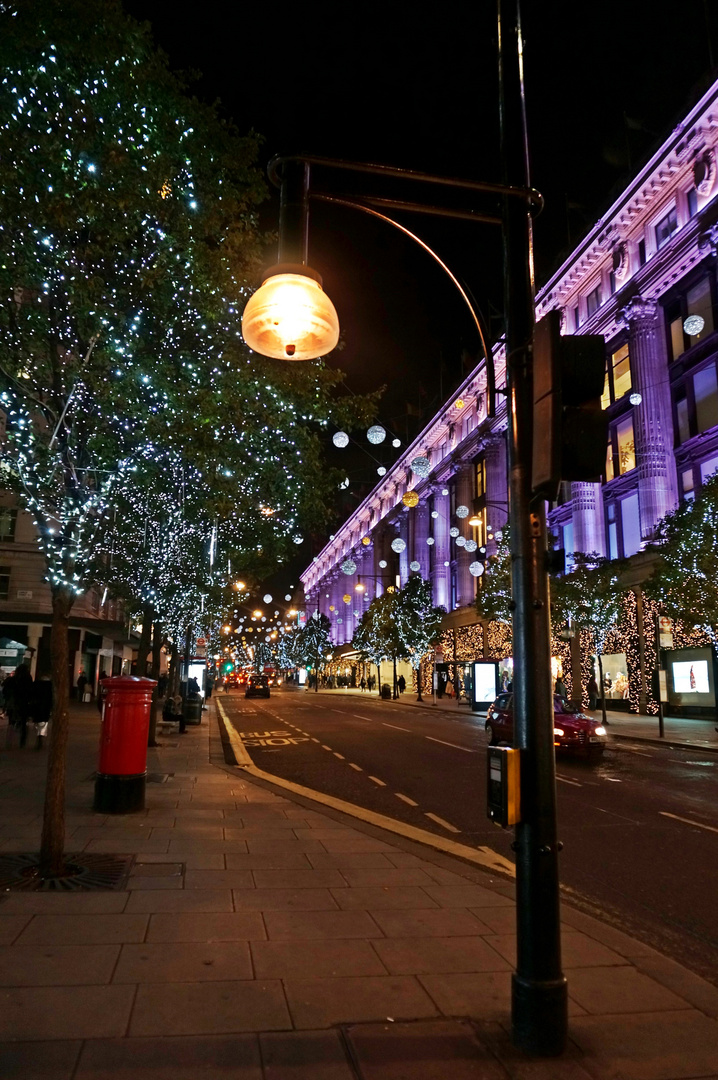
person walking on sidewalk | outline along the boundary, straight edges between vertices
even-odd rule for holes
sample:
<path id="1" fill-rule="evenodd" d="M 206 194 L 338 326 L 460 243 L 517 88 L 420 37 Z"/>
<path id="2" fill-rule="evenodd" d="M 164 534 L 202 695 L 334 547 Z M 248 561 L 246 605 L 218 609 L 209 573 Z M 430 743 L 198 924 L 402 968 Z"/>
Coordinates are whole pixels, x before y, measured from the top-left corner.
<path id="1" fill-rule="evenodd" d="M 19 730 L 20 736 L 19 743 L 20 747 L 25 747 L 27 736 L 27 726 L 31 713 L 33 693 L 33 681 L 28 667 L 21 663 L 3 685 L 3 690 L 10 723 Z"/>
<path id="2" fill-rule="evenodd" d="M 364 677 L 362 676 L 359 686 L 360 686 L 360 690 L 362 693 L 365 691 L 366 685 L 366 681 Z"/>
<path id="3" fill-rule="evenodd" d="M 398 688 L 400 695 L 404 693 L 406 686 L 406 681 L 403 675 L 404 674 L 400 674 L 397 681 Z"/>
<path id="4" fill-rule="evenodd" d="M 36 728 L 37 737 L 36 750 L 42 750 L 43 740 L 47 735 L 53 700 L 51 679 L 47 673 L 35 679 L 33 699 L 32 712 Z"/>

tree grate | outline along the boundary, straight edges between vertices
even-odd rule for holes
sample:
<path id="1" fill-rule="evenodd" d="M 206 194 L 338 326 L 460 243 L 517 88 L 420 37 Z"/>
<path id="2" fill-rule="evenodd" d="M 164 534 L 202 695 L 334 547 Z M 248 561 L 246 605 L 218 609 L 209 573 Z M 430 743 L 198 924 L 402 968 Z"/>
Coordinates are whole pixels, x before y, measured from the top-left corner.
<path id="1" fill-rule="evenodd" d="M 83 891 L 118 890 L 125 886 L 135 856 L 131 855 L 100 854 L 84 853 L 65 855 L 64 871 L 56 876 L 41 878 L 39 872 L 39 855 L 35 853 L 0 855 L 0 891 L 78 892 Z"/>

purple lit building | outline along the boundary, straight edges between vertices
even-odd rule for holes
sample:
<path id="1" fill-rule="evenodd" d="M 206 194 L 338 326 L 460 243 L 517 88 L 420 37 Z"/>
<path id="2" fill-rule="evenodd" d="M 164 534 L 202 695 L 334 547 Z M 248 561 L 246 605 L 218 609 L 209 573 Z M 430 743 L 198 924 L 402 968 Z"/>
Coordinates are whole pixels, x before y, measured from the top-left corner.
<path id="1" fill-rule="evenodd" d="M 654 656 L 643 622 L 647 610 L 640 586 L 650 567 L 651 553 L 643 553 L 660 519 L 683 499 L 692 499 L 706 478 L 718 469 L 718 359 L 716 255 L 718 248 L 718 81 L 709 89 L 536 296 L 536 318 L 558 309 L 564 333 L 600 334 L 605 338 L 607 363 L 603 404 L 611 420 L 603 483 L 563 483 L 558 501 L 549 508 L 549 527 L 568 554 L 575 550 L 632 559 L 625 626 L 615 643 L 616 656 L 624 656 L 627 702 L 633 710 L 653 710 L 649 680 Z M 417 571 L 432 582 L 435 603 L 445 605 L 449 630 L 476 625 L 476 579 L 469 570 L 477 548 L 488 547 L 507 519 L 506 418 L 503 396 L 497 417 L 487 420 L 483 360 L 302 574 L 308 613 L 318 608 L 330 616 L 335 644 L 349 643 L 366 601 Z M 562 662 L 570 677 L 585 679 L 585 662 L 565 654 Z M 401 500 L 410 487 L 419 497 L 418 505 L 408 509 Z M 494 348 L 499 386 L 504 372 L 502 347 Z M 482 633 L 483 655 L 494 655 L 489 632 Z M 411 470 L 415 458 L 426 458 L 425 476 Z M 341 570 L 348 558 L 357 565 L 354 575 Z M 354 591 L 359 579 L 367 587 L 364 593 Z"/>

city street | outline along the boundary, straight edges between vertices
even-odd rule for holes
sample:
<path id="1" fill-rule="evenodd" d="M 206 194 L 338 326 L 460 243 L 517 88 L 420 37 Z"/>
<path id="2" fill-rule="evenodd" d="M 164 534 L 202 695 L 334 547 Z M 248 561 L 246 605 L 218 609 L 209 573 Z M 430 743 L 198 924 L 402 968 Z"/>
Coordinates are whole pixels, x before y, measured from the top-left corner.
<path id="1" fill-rule="evenodd" d="M 718 754 L 623 741 L 611 744 L 599 763 L 561 758 L 557 765 L 560 836 L 564 844 L 561 873 L 563 887 L 589 912 L 596 913 L 711 980 L 718 971 L 718 936 L 715 898 L 718 893 Z M 256 766 L 270 773 L 471 846 L 488 846 L 510 860 L 512 832 L 500 830 L 487 819 L 485 807 L 486 738 L 482 717 L 417 709 L 404 704 L 380 701 L 376 695 L 320 694 L 279 689 L 269 699 L 245 699 L 241 691 L 221 695 L 221 703 Z"/>

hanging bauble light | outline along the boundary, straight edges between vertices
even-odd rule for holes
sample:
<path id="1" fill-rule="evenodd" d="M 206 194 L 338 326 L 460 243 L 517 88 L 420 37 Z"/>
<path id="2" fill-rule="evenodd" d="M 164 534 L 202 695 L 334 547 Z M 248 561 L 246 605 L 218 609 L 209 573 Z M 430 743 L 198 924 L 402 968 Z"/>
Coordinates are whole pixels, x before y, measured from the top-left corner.
<path id="1" fill-rule="evenodd" d="M 442 488 L 441 492 L 442 496 L 448 496 L 449 494 L 449 490 L 446 488 Z"/>
<path id="2" fill-rule="evenodd" d="M 290 602 L 292 598 L 291 595 L 292 594 L 286 594 L 284 598 L 286 600 L 284 601 Z"/>
<path id="3" fill-rule="evenodd" d="M 431 465 L 429 459 L 424 456 L 418 456 L 411 460 L 411 470 L 418 476 L 424 478 L 429 476 L 431 469 Z"/>
<path id="4" fill-rule="evenodd" d="M 402 538 L 398 537 L 391 542 L 391 547 L 394 552 L 399 553 L 403 552 L 407 546 L 405 542 Z"/>
<path id="5" fill-rule="evenodd" d="M 479 561 L 474 561 L 469 565 L 469 570 L 472 576 L 479 577 L 484 573 L 484 564 Z"/>
<path id="6" fill-rule="evenodd" d="M 345 448 L 349 442 L 349 437 L 347 433 L 343 431 L 336 431 L 332 438 L 333 444 L 338 448 Z"/>
<path id="7" fill-rule="evenodd" d="M 363 546 L 369 546 L 371 543 L 371 537 L 367 536 L 363 537 L 361 542 Z"/>
<path id="8" fill-rule="evenodd" d="M 477 548 L 477 542 L 471 539 L 467 539 L 464 546 L 466 551 L 471 552 L 475 551 Z"/>
<path id="9" fill-rule="evenodd" d="M 457 527 L 453 526 L 449 531 L 450 537 L 454 538 L 458 537 L 460 535 L 460 531 Z"/>
<path id="10" fill-rule="evenodd" d="M 629 401 L 631 405 L 637 406 L 642 403 L 642 396 L 638 391 L 633 391 L 629 397 Z"/>
<path id="11" fill-rule="evenodd" d="M 448 560 L 443 563 L 444 567 L 446 568 L 450 566 L 450 562 Z"/>
<path id="12" fill-rule="evenodd" d="M 331 612 L 335 611 L 335 609 L 334 605 L 330 605 L 329 609 Z"/>
<path id="13" fill-rule="evenodd" d="M 378 475 L 383 477 L 386 474 L 387 470 L 384 466 L 378 466 L 377 471 Z"/>
<path id="14" fill-rule="evenodd" d="M 292 539 L 295 544 L 299 545 L 303 543 L 303 537 L 300 535 L 295 535 Z M 316 558 L 315 556 L 315 560 L 316 562 Z"/>
<path id="15" fill-rule="evenodd" d="M 434 545 L 435 541 L 433 537 L 428 537 L 426 541 L 427 545 L 432 546 Z"/>
<path id="16" fill-rule="evenodd" d="M 263 601 L 268 604 L 271 603 L 273 598 L 271 594 L 267 593 L 263 595 Z"/>
<path id="17" fill-rule="evenodd" d="M 383 559 L 379 561 L 379 566 L 381 569 L 385 569 L 388 565 L 386 560 Z"/>
<path id="18" fill-rule="evenodd" d="M 457 507 L 455 512 L 457 517 L 461 519 L 468 517 L 469 513 L 468 507 L 464 505 L 461 505 Z"/>
<path id="19" fill-rule="evenodd" d="M 380 425 L 372 425 L 367 432 L 367 438 L 370 443 L 374 445 L 379 445 L 386 439 L 386 430 Z"/>
<path id="20" fill-rule="evenodd" d="M 705 325 L 705 321 L 703 317 L 696 314 L 691 314 L 683 321 L 683 330 L 690 336 L 696 336 L 701 333 Z"/>
<path id="21" fill-rule="evenodd" d="M 417 572 L 421 570 L 421 564 L 415 560 L 410 563 L 409 568 L 412 572 Z"/>
<path id="22" fill-rule="evenodd" d="M 465 538 L 463 536 L 460 536 L 456 537 L 455 542 L 458 547 L 462 547 L 465 546 L 466 542 Z"/>
<path id="23" fill-rule="evenodd" d="M 392 446 L 395 448 L 399 448 L 401 445 L 401 440 L 398 438 L 394 438 L 392 442 Z"/>
<path id="24" fill-rule="evenodd" d="M 356 571 L 357 567 L 355 562 L 351 559 L 346 559 L 342 564 L 341 568 L 343 573 L 348 576 L 353 575 Z"/>
<path id="25" fill-rule="evenodd" d="M 352 598 L 350 594 L 344 594 L 342 598 L 345 604 L 349 604 L 350 603 Z"/>
<path id="26" fill-rule="evenodd" d="M 416 491 L 412 490 L 408 490 L 402 497 L 402 503 L 408 508 L 412 508 L 418 505 L 419 501 L 419 497 Z"/>

